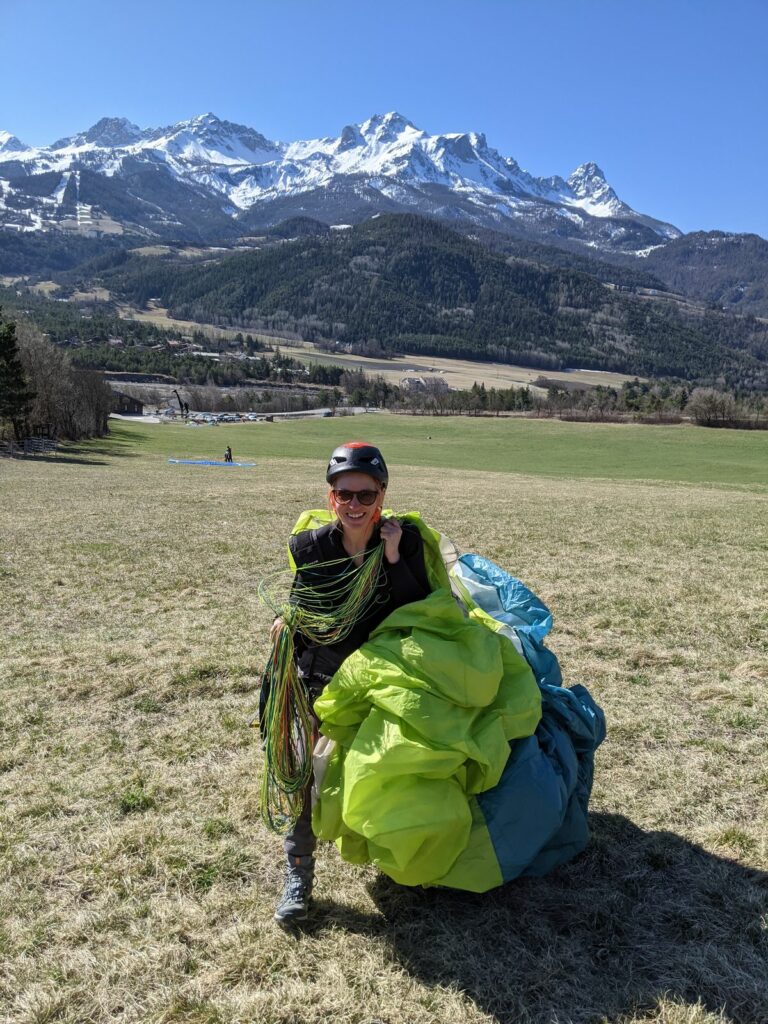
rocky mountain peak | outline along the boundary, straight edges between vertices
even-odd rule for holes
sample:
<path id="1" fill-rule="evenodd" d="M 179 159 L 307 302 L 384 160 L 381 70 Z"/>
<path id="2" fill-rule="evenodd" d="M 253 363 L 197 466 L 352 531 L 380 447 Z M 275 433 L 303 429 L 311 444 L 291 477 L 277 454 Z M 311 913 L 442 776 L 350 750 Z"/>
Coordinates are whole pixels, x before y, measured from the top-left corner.
<path id="1" fill-rule="evenodd" d="M 346 125 L 342 130 L 338 142 L 338 151 L 343 152 L 361 145 L 365 142 L 358 126 L 354 125 Z"/>
<path id="2" fill-rule="evenodd" d="M 90 146 L 107 149 L 118 148 L 133 144 L 143 138 L 144 134 L 139 127 L 124 117 L 103 117 L 87 130 L 68 137 L 61 138 L 52 144 L 51 149 L 56 150 L 75 147 Z"/>
<path id="3" fill-rule="evenodd" d="M 206 112 L 188 120 L 182 121 L 152 133 L 152 140 L 165 140 L 172 151 L 176 152 L 190 145 L 201 145 L 214 154 L 218 152 L 228 159 L 248 160 L 254 155 L 279 151 L 280 147 L 252 128 L 220 118 L 212 112 Z"/>
<path id="4" fill-rule="evenodd" d="M 128 145 L 142 137 L 142 130 L 135 124 L 123 117 L 106 117 L 101 119 L 83 134 L 83 141 L 107 148 Z"/>
<path id="5" fill-rule="evenodd" d="M 19 152 L 27 150 L 30 148 L 15 136 L 6 131 L 0 131 L 0 152 L 6 153 L 13 152 Z"/>
<path id="6" fill-rule="evenodd" d="M 205 112 L 191 119 L 187 122 L 182 122 L 190 125 L 191 126 L 204 126 L 224 124 L 225 122 L 212 112 Z"/>
<path id="7" fill-rule="evenodd" d="M 570 237 L 593 247 L 642 249 L 680 234 L 674 227 L 637 213 L 620 201 L 595 162 L 582 163 L 565 182 L 559 177 L 537 178 L 522 170 L 515 160 L 490 147 L 484 134 L 475 131 L 429 135 L 397 111 L 375 114 L 361 124 L 347 124 L 337 136 L 285 143 L 271 141 L 250 127 L 222 119 L 210 111 L 167 126 L 143 131 L 126 118 L 104 117 L 88 130 L 47 147 L 29 149 L 8 133 L 0 133 L 0 166 L 20 164 L 30 178 L 83 165 L 90 175 L 104 175 L 117 206 L 137 203 L 130 226 L 168 233 L 192 205 L 206 209 L 212 232 L 235 231 L 234 219 L 258 229 L 279 215 L 316 215 L 319 219 L 346 224 L 378 211 L 407 210 L 501 229 L 520 226 L 538 236 L 568 232 Z M 0 208 L 0 223 L 32 231 L 32 212 L 41 224 L 58 225 L 58 183 L 42 201 L 38 190 L 18 188 L 12 202 Z M 80 203 L 100 203 L 103 191 L 84 178 L 80 182 Z M 146 172 L 142 181 L 147 194 L 133 196 L 127 177 L 139 168 Z M 26 218 L 17 211 L 32 210 Z"/>
<path id="8" fill-rule="evenodd" d="M 576 195 L 580 197 L 589 197 L 603 192 L 606 188 L 610 188 L 603 172 L 595 162 L 588 162 L 577 167 L 567 179 L 567 183 Z"/>
<path id="9" fill-rule="evenodd" d="M 374 137 L 379 141 L 392 141 L 404 132 L 409 130 L 416 133 L 420 132 L 412 122 L 396 111 L 392 111 L 382 115 L 375 114 L 360 126 L 360 133 L 367 138 Z"/>

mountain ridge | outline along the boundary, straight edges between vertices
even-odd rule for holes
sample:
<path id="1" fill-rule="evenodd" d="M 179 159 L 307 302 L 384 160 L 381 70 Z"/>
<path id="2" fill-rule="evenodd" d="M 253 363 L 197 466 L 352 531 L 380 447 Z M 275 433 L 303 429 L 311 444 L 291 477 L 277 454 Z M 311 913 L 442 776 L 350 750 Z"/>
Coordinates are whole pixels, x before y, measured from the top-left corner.
<path id="1" fill-rule="evenodd" d="M 8 132 L 0 132 L 0 227 L 26 231 L 63 229 L 86 233 L 132 232 L 152 237 L 169 237 L 181 222 L 178 208 L 189 203 L 190 189 L 217 212 L 200 220 L 200 237 L 209 239 L 258 224 L 270 225 L 293 215 L 316 215 L 319 209 L 329 223 L 343 223 L 350 210 L 357 220 L 378 212 L 414 212 L 514 231 L 520 227 L 542 236 L 569 236 L 589 247 L 630 252 L 675 239 L 682 233 L 672 225 L 636 211 L 620 199 L 595 161 L 584 162 L 567 176 L 534 177 L 490 145 L 482 132 L 430 134 L 394 110 L 342 128 L 338 136 L 283 142 L 270 140 L 253 128 L 218 118 L 210 112 L 164 127 L 143 129 L 122 117 L 103 117 L 87 130 L 58 140 L 48 147 L 27 147 Z M 35 180 L 48 173 L 61 175 L 53 188 L 42 195 Z M 157 179 L 144 195 L 134 189 L 136 176 Z M 66 190 L 73 175 L 77 176 L 76 196 L 65 205 Z M 81 177 L 84 171 L 111 181 L 109 187 Z M 144 200 L 160 209 L 153 214 L 130 200 Z"/>

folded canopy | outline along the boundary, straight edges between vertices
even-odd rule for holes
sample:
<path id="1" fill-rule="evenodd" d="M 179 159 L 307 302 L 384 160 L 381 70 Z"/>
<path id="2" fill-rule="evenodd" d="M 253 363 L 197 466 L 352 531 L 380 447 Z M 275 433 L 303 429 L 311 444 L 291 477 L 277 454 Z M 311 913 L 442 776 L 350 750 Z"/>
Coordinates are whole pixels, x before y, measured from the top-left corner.
<path id="1" fill-rule="evenodd" d="M 542 645 L 552 621 L 548 610 L 523 584 L 478 555 L 466 555 L 447 572 L 445 563 L 446 545 L 414 512 L 404 516 L 418 525 L 424 539 L 428 574 L 434 590 L 426 599 L 398 608 L 372 633 L 367 643 L 346 659 L 314 705 L 323 738 L 316 748 L 313 826 L 319 838 L 335 841 L 344 859 L 356 863 L 373 863 L 400 884 L 441 885 L 482 892 L 522 874 L 543 874 L 578 853 L 588 842 L 587 805 L 591 788 L 594 750 L 604 737 L 604 716 L 583 687 L 562 688 L 556 657 Z M 328 514 L 314 511 L 301 518 L 296 530 L 321 522 Z"/>

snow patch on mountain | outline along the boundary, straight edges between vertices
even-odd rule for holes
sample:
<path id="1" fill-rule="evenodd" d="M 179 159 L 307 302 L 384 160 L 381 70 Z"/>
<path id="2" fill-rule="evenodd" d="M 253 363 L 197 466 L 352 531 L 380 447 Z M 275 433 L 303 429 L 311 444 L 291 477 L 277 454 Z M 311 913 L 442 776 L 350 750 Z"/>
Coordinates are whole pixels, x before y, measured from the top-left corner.
<path id="1" fill-rule="evenodd" d="M 634 255 L 641 258 L 646 258 L 654 251 L 660 248 L 664 248 L 664 243 L 660 243 L 662 244 L 650 246 L 639 250 L 634 250 Z"/>

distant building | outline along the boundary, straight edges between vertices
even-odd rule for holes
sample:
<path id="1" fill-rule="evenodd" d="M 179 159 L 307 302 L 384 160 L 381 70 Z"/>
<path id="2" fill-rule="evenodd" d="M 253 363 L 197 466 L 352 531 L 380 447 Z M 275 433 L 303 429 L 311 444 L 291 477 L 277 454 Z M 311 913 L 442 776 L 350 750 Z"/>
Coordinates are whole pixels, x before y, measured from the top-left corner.
<path id="1" fill-rule="evenodd" d="M 140 401 L 124 393 L 117 391 L 113 391 L 113 402 L 111 411 L 125 415 L 143 415 L 144 404 Z"/>
<path id="2" fill-rule="evenodd" d="M 402 378 L 401 382 L 401 386 L 404 391 L 418 392 L 428 390 L 432 393 L 441 392 L 450 390 L 447 381 L 441 376 L 437 374 L 429 374 L 427 378 L 420 376 L 407 376 Z"/>

